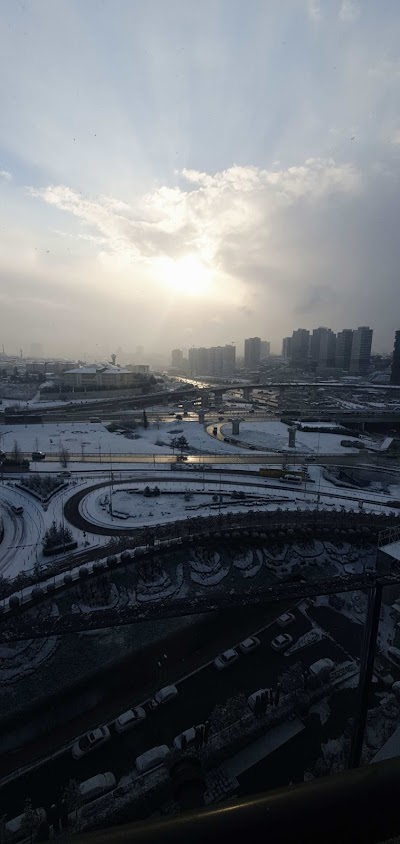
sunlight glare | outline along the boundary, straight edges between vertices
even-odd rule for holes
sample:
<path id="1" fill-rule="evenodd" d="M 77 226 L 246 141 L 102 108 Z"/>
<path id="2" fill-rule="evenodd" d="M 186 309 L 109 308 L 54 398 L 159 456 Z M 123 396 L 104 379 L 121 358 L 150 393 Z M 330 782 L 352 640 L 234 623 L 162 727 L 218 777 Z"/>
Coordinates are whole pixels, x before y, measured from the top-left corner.
<path id="1" fill-rule="evenodd" d="M 194 296 L 201 296 L 206 295 L 210 287 L 212 279 L 212 270 L 202 262 L 199 258 L 194 255 L 188 255 L 178 260 L 164 259 L 160 263 L 160 276 L 162 281 L 173 291 Z"/>

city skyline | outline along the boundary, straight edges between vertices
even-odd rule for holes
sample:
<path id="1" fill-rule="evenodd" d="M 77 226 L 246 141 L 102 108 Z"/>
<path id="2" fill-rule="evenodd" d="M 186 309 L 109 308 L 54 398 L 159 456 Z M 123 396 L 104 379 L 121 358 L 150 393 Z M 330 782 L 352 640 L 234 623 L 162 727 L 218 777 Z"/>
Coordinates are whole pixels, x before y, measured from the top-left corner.
<path id="1" fill-rule="evenodd" d="M 58 0 L 54 3 L 6 5 L 3 17 L 4 35 L 1 56 L 4 112 L 0 132 L 0 191 L 3 202 L 0 271 L 1 326 L 4 345 L 41 343 L 52 354 L 79 355 L 106 338 L 110 348 L 129 348 L 134 322 L 135 344 L 144 344 L 154 355 L 173 348 L 179 334 L 191 345 L 227 343 L 251 336 L 268 336 L 276 353 L 290 325 L 334 324 L 374 324 L 376 352 L 390 352 L 397 319 L 393 306 L 398 284 L 399 246 L 397 234 L 400 131 L 394 96 L 399 72 L 397 50 L 400 26 L 395 0 L 385 0 L 385 15 L 373 1 L 335 0 L 329 4 L 296 0 L 289 6 L 254 1 L 249 11 L 239 2 L 183 2 L 136 4 L 117 0 L 112 9 L 107 3 Z"/>

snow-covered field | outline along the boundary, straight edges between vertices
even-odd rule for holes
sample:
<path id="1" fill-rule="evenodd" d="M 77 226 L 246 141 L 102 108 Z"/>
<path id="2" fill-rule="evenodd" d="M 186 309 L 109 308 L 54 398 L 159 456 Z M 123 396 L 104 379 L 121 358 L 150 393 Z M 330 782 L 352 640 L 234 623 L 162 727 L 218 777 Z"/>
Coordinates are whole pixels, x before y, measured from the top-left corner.
<path id="1" fill-rule="evenodd" d="M 146 482 L 132 482 L 117 486 L 111 494 L 109 487 L 91 492 L 80 503 L 80 513 L 94 524 L 129 527 L 138 527 L 144 525 L 154 525 L 202 515 L 207 516 L 228 511 L 245 511 L 256 507 L 260 509 L 269 505 L 286 507 L 296 505 L 296 499 L 290 490 L 275 490 L 262 487 L 247 489 L 245 500 L 232 499 L 232 492 L 235 487 L 227 483 L 207 485 L 207 479 L 203 482 L 188 475 L 187 479 L 180 482 L 156 481 L 161 490 L 161 496 L 148 498 L 142 495 Z M 213 495 L 219 496 L 221 491 L 222 502 L 213 502 Z M 110 511 L 110 495 L 112 495 L 112 515 Z M 155 487 L 155 482 L 149 482 L 150 489 Z"/>
<path id="2" fill-rule="evenodd" d="M 172 421 L 170 422 L 151 423 L 146 431 L 140 426 L 134 433 L 132 439 L 117 433 L 110 433 L 105 426 L 100 423 L 74 422 L 49 423 L 25 426 L 21 425 L 9 426 L 0 431 L 0 447 L 7 452 L 11 451 L 16 440 L 23 452 L 30 453 L 36 449 L 50 455 L 58 455 L 61 446 L 67 449 L 72 454 L 81 454 L 84 460 L 85 455 L 94 454 L 99 456 L 99 461 L 108 462 L 109 455 L 126 454 L 173 454 L 169 444 L 176 437 L 184 436 L 192 449 L 208 453 L 236 453 L 241 450 L 209 436 L 200 422 Z"/>
<path id="3" fill-rule="evenodd" d="M 243 441 L 262 449 L 271 449 L 271 451 L 289 451 L 289 443 L 288 426 L 282 422 L 276 421 L 250 422 L 245 421 L 240 424 L 239 438 Z M 351 440 L 352 438 L 344 434 L 328 434 L 313 432 L 296 431 L 296 451 L 314 454 L 325 454 L 354 453 L 358 450 L 341 446 L 341 439 Z M 228 424 L 222 426 L 223 434 L 232 435 L 232 425 Z"/>

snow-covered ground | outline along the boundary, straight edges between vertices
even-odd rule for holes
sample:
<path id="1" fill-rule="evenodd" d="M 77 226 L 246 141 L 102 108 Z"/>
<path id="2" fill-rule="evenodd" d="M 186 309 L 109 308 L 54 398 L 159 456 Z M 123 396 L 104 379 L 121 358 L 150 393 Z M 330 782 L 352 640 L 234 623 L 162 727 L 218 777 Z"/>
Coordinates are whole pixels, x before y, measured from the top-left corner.
<path id="1" fill-rule="evenodd" d="M 288 425 L 278 421 L 246 422 L 240 424 L 239 438 L 243 441 L 262 449 L 269 449 L 273 451 L 289 451 L 289 444 Z M 323 454 L 354 453 L 358 450 L 341 446 L 341 439 L 351 440 L 352 438 L 344 434 L 327 434 L 316 432 L 297 431 L 295 451 L 313 454 Z M 222 426 L 222 433 L 232 436 L 232 425 L 228 423 Z"/>
<path id="2" fill-rule="evenodd" d="M 111 455 L 126 454 L 173 454 L 169 444 L 173 439 L 182 436 L 186 438 L 190 448 L 207 453 L 237 453 L 240 449 L 210 437 L 199 422 L 176 421 L 151 423 L 148 428 L 138 427 L 133 436 L 138 438 L 129 438 L 122 434 L 110 433 L 105 426 L 100 423 L 74 422 L 49 423 L 25 426 L 19 425 L 5 427 L 0 433 L 0 447 L 7 452 L 11 451 L 16 440 L 23 452 L 30 453 L 35 450 L 40 450 L 49 455 L 58 455 L 61 446 L 67 449 L 72 454 L 80 454 L 83 458 L 89 454 L 98 455 L 101 462 L 108 463 Z"/>

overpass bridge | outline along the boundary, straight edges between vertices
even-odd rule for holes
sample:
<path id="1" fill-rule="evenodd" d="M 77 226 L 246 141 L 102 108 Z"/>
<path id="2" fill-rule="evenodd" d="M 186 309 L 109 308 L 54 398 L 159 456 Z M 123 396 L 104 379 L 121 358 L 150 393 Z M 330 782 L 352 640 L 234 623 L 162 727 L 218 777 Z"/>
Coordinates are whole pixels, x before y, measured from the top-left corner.
<path id="1" fill-rule="evenodd" d="M 257 588 L 220 590 L 210 594 L 174 599 L 157 600 L 140 604 L 74 613 L 68 612 L 55 616 L 33 618 L 29 612 L 0 623 L 0 644 L 29 640 L 86 631 L 104 629 L 140 623 L 148 620 L 180 617 L 194 614 L 215 613 L 223 610 L 251 606 L 257 606 L 289 599 L 295 601 L 312 596 L 340 592 L 372 589 L 378 577 L 370 571 L 362 574 L 346 575 L 304 582 L 304 580 L 283 581 L 273 586 Z M 378 578 L 382 585 L 390 585 L 398 582 L 398 575 L 387 574 Z"/>
<path id="2" fill-rule="evenodd" d="M 315 413 L 306 412 L 301 408 L 296 408 L 292 410 L 284 410 L 280 415 L 282 422 L 290 423 L 291 421 L 300 420 L 302 423 L 322 421 L 340 422 L 346 424 L 353 424 L 362 425 L 369 424 L 400 423 L 400 404 L 398 409 L 391 409 L 375 411 L 358 411 L 342 409 L 322 410 Z"/>

